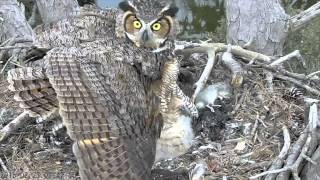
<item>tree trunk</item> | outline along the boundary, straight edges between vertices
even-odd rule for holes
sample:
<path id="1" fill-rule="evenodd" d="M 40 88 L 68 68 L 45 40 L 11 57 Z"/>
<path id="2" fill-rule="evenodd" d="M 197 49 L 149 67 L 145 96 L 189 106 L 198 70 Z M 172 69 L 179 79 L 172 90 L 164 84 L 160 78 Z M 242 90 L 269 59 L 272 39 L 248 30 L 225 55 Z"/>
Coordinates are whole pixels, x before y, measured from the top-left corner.
<path id="1" fill-rule="evenodd" d="M 34 34 L 31 27 L 30 26 L 27 22 L 24 15 L 21 11 L 16 0 L 1 0 L 0 5 L 0 42 L 4 42 L 10 38 L 23 39 L 31 41 L 33 40 Z"/>
<path id="2" fill-rule="evenodd" d="M 278 0 L 254 0 L 256 1 L 248 0 L 226 0 L 227 33 L 227 43 L 243 46 L 247 44 L 246 48 L 255 51 L 259 52 L 264 54 L 273 56 L 282 55 L 284 43 L 286 39 L 289 30 L 288 23 L 289 16 L 285 12 Z"/>
<path id="3" fill-rule="evenodd" d="M 41 15 L 43 23 L 47 24 L 53 22 L 75 15 L 79 12 L 80 8 L 77 2 L 77 0 L 36 0 L 36 1 L 40 15 Z"/>
<path id="4" fill-rule="evenodd" d="M 16 0 L 2 0 L 0 3 L 0 43 L 5 46 L 22 45 L 30 45 L 34 40 L 34 33 L 31 27 L 27 22 L 24 15 L 21 10 Z M 8 54 L 11 60 L 14 61 L 18 60 L 19 55 L 24 56 L 25 50 L 17 49 L 10 50 L 4 50 L 0 51 L 0 61 L 4 60 L 5 55 Z M 5 63 L 4 68 L 10 64 Z M 4 70 L 2 68 L 1 72 Z M 10 62 L 9 59 L 7 62 Z"/>

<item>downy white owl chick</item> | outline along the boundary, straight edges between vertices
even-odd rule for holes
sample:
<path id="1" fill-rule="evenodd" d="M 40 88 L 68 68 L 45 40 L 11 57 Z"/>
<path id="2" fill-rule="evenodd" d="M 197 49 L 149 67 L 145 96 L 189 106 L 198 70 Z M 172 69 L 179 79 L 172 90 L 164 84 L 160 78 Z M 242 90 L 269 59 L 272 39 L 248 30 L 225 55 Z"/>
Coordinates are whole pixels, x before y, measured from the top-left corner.
<path id="1" fill-rule="evenodd" d="M 194 137 L 192 126 L 192 119 L 198 117 L 198 112 L 194 104 L 189 97 L 184 94 L 177 84 L 177 80 L 179 72 L 179 63 L 176 59 L 168 62 L 164 65 L 164 69 L 162 73 L 162 79 L 158 82 L 154 83 L 152 88 L 155 93 L 160 97 L 161 101 L 159 108 L 163 118 L 163 125 L 161 133 L 159 139 L 157 140 L 155 161 L 173 158 L 183 154 L 191 147 Z"/>
<path id="2" fill-rule="evenodd" d="M 170 159 L 181 155 L 185 153 L 192 146 L 194 137 L 194 133 L 192 127 L 192 118 L 188 115 L 182 114 L 180 109 L 183 104 L 182 100 L 176 97 L 172 97 L 168 112 L 163 115 L 164 122 L 160 137 L 157 141 L 155 162 L 165 159 Z"/>
<path id="3" fill-rule="evenodd" d="M 201 91 L 198 95 L 195 100 L 195 104 L 198 109 L 198 110 L 203 109 L 206 107 L 208 107 L 213 106 L 216 99 L 219 98 L 227 98 L 231 96 L 232 94 L 232 90 L 229 84 L 228 84 L 224 82 L 219 82 L 208 86 Z"/>

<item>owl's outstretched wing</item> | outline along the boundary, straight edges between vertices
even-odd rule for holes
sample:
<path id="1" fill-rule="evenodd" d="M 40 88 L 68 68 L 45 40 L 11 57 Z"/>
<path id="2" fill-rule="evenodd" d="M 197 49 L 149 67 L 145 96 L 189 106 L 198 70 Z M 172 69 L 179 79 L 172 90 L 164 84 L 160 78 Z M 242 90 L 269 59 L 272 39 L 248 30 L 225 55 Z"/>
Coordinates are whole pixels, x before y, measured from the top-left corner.
<path id="1" fill-rule="evenodd" d="M 20 68 L 9 70 L 7 79 L 9 83 L 9 90 L 14 91 L 14 99 L 19 102 L 19 106 L 23 109 L 28 112 L 31 117 L 42 116 L 48 116 L 54 112 L 58 107 L 58 103 L 55 92 L 45 74 L 43 69 L 39 67 L 28 67 L 24 68 Z"/>
<path id="2" fill-rule="evenodd" d="M 129 64 L 119 61 L 115 61 L 112 57 L 115 50 L 103 53 L 93 48 L 57 48 L 50 51 L 44 60 L 47 62 L 46 70 L 46 74 L 56 93 L 59 103 L 60 113 L 67 128 L 69 136 L 74 140 L 73 150 L 78 162 L 81 179 L 148 179 L 154 158 L 155 148 L 155 138 L 151 129 L 146 128 L 147 122 L 149 115 L 145 91 L 139 75 L 134 67 Z"/>

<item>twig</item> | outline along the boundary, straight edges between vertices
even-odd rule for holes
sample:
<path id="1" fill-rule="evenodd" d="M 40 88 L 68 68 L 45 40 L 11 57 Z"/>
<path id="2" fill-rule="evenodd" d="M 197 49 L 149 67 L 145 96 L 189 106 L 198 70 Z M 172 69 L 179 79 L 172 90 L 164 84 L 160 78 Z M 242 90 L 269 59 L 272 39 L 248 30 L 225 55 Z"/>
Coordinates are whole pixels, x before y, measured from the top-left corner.
<path id="1" fill-rule="evenodd" d="M 274 75 L 270 72 L 266 72 L 266 79 L 268 87 L 268 88 L 272 93 L 273 91 L 273 83 Z"/>
<path id="2" fill-rule="evenodd" d="M 250 92 L 252 88 L 251 86 L 249 90 L 246 88 L 244 88 L 244 92 L 240 94 L 242 95 L 241 96 L 239 100 L 235 106 L 235 107 L 232 112 L 232 114 L 236 113 L 236 111 L 240 108 L 249 92 Z"/>
<path id="3" fill-rule="evenodd" d="M 272 171 L 281 168 L 284 162 L 285 158 L 287 155 L 291 144 L 290 143 L 291 141 L 289 132 L 286 126 L 284 126 L 282 127 L 284 139 L 284 143 L 283 147 L 278 156 L 273 162 L 268 171 Z M 265 178 L 265 180 L 274 180 L 276 178 L 276 174 L 268 174 Z"/>
<path id="4" fill-rule="evenodd" d="M 182 53 L 186 54 L 199 53 L 207 53 L 207 50 L 210 49 L 215 49 L 216 51 L 216 53 L 225 51 L 227 50 L 229 46 L 225 44 L 221 43 L 201 43 L 203 44 L 195 43 L 185 43 L 185 45 L 184 46 L 182 42 L 179 42 L 179 49 L 180 49 Z M 231 48 L 231 53 L 235 56 L 243 58 L 250 61 L 250 60 L 254 59 L 259 60 L 265 62 L 270 62 L 272 58 L 263 54 L 248 50 L 241 48 L 243 47 L 232 45 Z"/>
<path id="5" fill-rule="evenodd" d="M 0 142 L 2 142 L 4 140 L 17 129 L 23 126 L 25 122 L 29 120 L 30 118 L 27 112 L 25 111 L 22 113 L 13 120 L 8 124 L 0 130 Z"/>
<path id="6" fill-rule="evenodd" d="M 311 87 L 296 79 L 282 75 L 278 74 L 276 74 L 275 77 L 277 77 L 277 78 L 289 81 L 296 85 L 305 89 L 311 93 L 319 97 L 320 95 L 320 91 Z"/>
<path id="7" fill-rule="evenodd" d="M 319 175 L 320 175 L 319 168 L 319 164 L 315 165 L 311 163 L 307 163 L 304 167 L 301 173 L 302 177 L 306 179 L 318 179 Z M 319 160 L 320 156 L 320 146 L 318 146 L 318 147 L 313 153 L 311 159 L 312 161 Z"/>
<path id="8" fill-rule="evenodd" d="M 287 163 L 286 167 L 291 167 L 291 170 L 295 180 L 299 180 L 300 179 L 298 175 L 299 166 L 304 158 L 302 157 L 306 156 L 306 154 L 309 148 L 311 140 L 311 133 L 313 132 L 316 127 L 316 125 L 314 121 L 317 121 L 318 116 L 313 114 L 317 113 L 317 110 L 317 106 L 318 105 L 314 104 L 310 106 L 309 117 L 309 121 L 307 126 L 304 130 L 302 134 L 296 142 L 292 148 L 291 152 L 293 152 L 288 156 L 287 160 Z M 288 180 L 289 178 L 289 172 L 284 172 L 280 174 L 279 174 L 277 178 L 277 180 Z"/>
<path id="9" fill-rule="evenodd" d="M 2 159 L 0 157 L 0 165 L 3 170 L 9 175 L 10 175 L 10 173 L 8 169 Z"/>
<path id="10" fill-rule="evenodd" d="M 5 42 L 1 44 L 1 47 L 8 46 L 13 46 L 18 43 L 32 43 L 33 41 L 32 39 L 18 38 L 11 38 L 5 41 Z M 0 60 L 2 60 L 4 55 L 7 53 L 8 49 L 1 51 L 0 54 Z"/>
<path id="11" fill-rule="evenodd" d="M 269 171 L 264 172 L 251 177 L 248 179 L 256 179 L 263 176 L 268 175 L 270 175 L 265 179 L 271 179 L 274 177 L 270 174 L 274 174 L 281 173 L 277 176 L 277 180 L 288 180 L 289 178 L 289 170 L 291 171 L 294 178 L 294 180 L 300 180 L 299 173 L 300 168 L 301 164 L 304 159 L 309 159 L 309 157 L 307 158 L 307 153 L 310 146 L 310 143 L 312 138 L 311 134 L 317 126 L 317 125 L 314 121 L 318 121 L 317 111 L 317 106 L 318 105 L 314 104 L 310 107 L 309 116 L 309 121 L 307 126 L 304 130 L 303 132 L 293 146 L 292 145 L 291 151 L 287 159 L 286 165 L 283 168 L 279 169 L 271 170 L 271 166 Z M 279 159 L 283 159 L 286 155 L 288 151 L 288 148 L 290 145 L 288 138 L 290 142 L 289 132 L 284 126 L 283 131 L 285 140 L 285 144 L 283 148 L 278 157 Z"/>
<path id="12" fill-rule="evenodd" d="M 312 132 L 315 128 L 316 130 L 317 124 L 317 122 L 319 118 L 318 115 L 318 110 L 317 110 L 318 108 L 316 103 L 314 103 L 310 106 L 309 115 L 309 125 L 308 123 L 309 127 L 309 131 Z"/>
<path id="13" fill-rule="evenodd" d="M 240 63 L 235 60 L 232 56 L 231 51 L 231 45 L 229 45 L 229 47 L 227 51 L 223 53 L 222 57 L 221 59 L 224 64 L 231 70 L 232 74 L 232 79 L 231 84 L 235 87 L 240 87 L 242 85 L 243 79 L 242 72 L 243 74 L 243 68 L 242 68 Z"/>
<path id="14" fill-rule="evenodd" d="M 318 74 L 320 74 L 320 71 L 316 71 L 316 72 L 311 73 L 305 77 L 309 78 L 307 79 L 310 79 L 314 76 Z"/>
<path id="15" fill-rule="evenodd" d="M 32 46 L 25 46 L 19 45 L 21 46 L 10 46 L 0 47 L 0 50 L 4 50 L 15 49 L 20 49 L 29 48 Z"/>
<path id="16" fill-rule="evenodd" d="M 271 58 L 268 56 L 255 52 L 243 49 L 242 47 L 238 46 L 234 46 L 226 45 L 222 43 L 209 43 L 205 42 L 199 43 L 190 43 L 178 42 L 175 44 L 178 44 L 176 48 L 176 54 L 183 53 L 183 54 L 188 55 L 194 53 L 207 53 L 208 55 L 208 61 L 204 70 L 201 76 L 197 82 L 195 83 L 196 89 L 192 97 L 193 102 L 194 101 L 199 92 L 202 90 L 210 74 L 212 69 L 215 62 L 215 54 L 218 52 L 226 51 L 229 47 L 229 50 L 233 55 L 241 57 L 250 60 L 255 59 L 260 60 L 266 62 L 270 62 Z"/>
<path id="17" fill-rule="evenodd" d="M 297 58 L 303 65 L 305 68 L 305 62 L 301 55 L 299 50 L 296 50 L 292 52 L 282 57 L 281 57 L 273 62 L 269 64 L 272 66 L 276 66 L 281 64 L 286 61 L 290 60 L 294 58 Z"/>
<path id="18" fill-rule="evenodd" d="M 298 175 L 298 170 L 301 163 L 302 163 L 303 157 L 307 151 L 309 147 L 311 139 L 311 136 L 308 136 L 308 137 L 301 151 L 301 152 L 296 161 L 291 165 L 286 166 L 280 169 L 272 170 L 261 173 L 254 176 L 249 177 L 250 180 L 257 179 L 266 175 L 272 174 L 276 174 L 281 173 L 279 176 L 278 174 L 277 180 L 281 180 L 288 179 L 289 177 L 289 175 L 287 174 L 289 170 L 291 171 L 294 177 L 294 180 L 300 180 L 299 176 Z M 284 173 L 286 174 L 283 175 L 283 172 Z M 299 150 L 298 153 L 300 152 Z"/>
<path id="19" fill-rule="evenodd" d="M 215 49 L 208 49 L 208 61 L 198 81 L 195 83 L 196 89 L 192 97 L 192 101 L 194 102 L 196 98 L 199 93 L 204 87 L 212 70 L 213 66 L 215 63 Z"/>
<path id="20" fill-rule="evenodd" d="M 2 74 L 6 68 L 13 59 L 15 59 L 15 56 L 11 56 L 7 61 L 1 70 L 0 74 Z"/>
<path id="21" fill-rule="evenodd" d="M 318 2 L 306 10 L 296 15 L 291 17 L 290 21 L 291 31 L 293 32 L 298 30 L 306 26 L 306 24 L 310 23 L 313 19 L 320 15 L 320 2 Z"/>

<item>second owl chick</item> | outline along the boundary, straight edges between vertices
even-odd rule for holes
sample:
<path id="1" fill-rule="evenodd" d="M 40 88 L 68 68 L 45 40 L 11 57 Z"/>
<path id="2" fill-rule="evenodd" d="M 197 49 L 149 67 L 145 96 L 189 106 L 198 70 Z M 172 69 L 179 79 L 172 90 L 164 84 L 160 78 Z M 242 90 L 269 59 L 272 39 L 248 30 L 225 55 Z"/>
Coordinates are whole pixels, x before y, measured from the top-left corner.
<path id="1" fill-rule="evenodd" d="M 227 98 L 231 96 L 232 94 L 232 90 L 230 85 L 224 82 L 219 82 L 208 86 L 201 91 L 200 92 L 196 98 L 195 101 L 196 106 L 199 110 L 207 107 L 209 108 L 213 108 L 210 106 L 214 106 L 214 103 L 217 98 Z"/>

